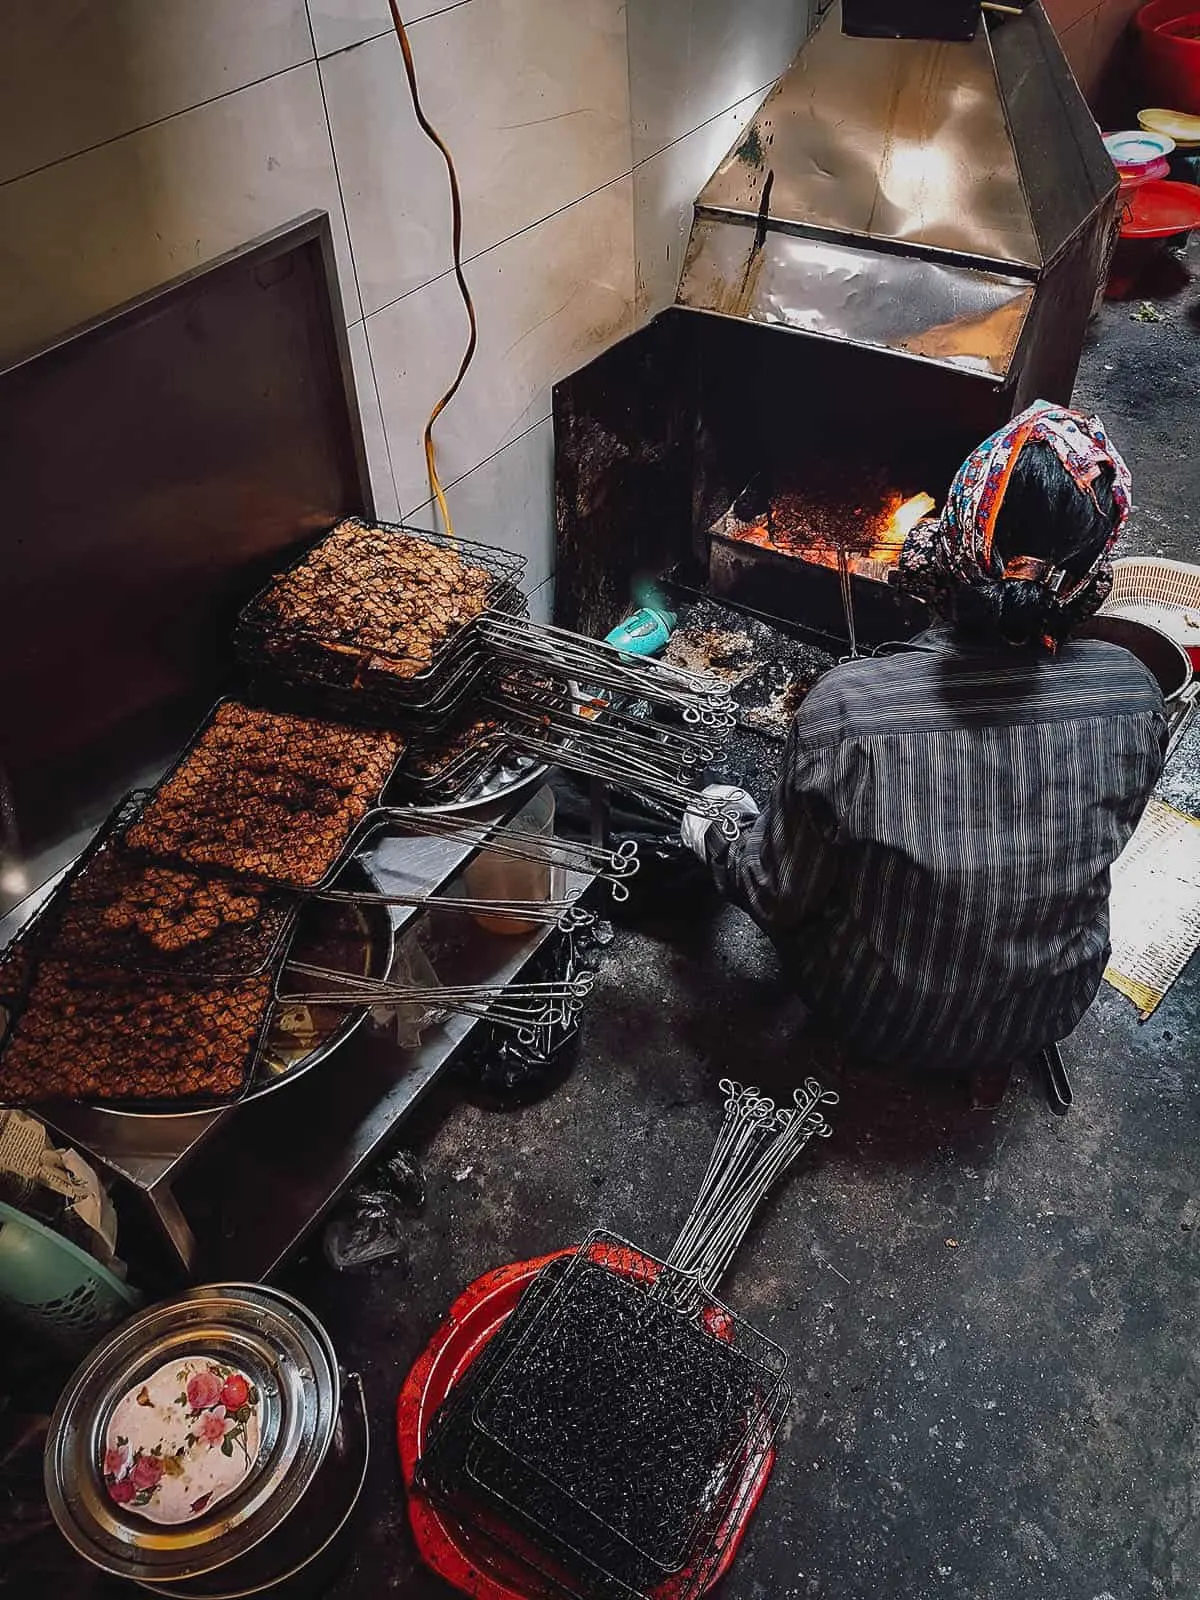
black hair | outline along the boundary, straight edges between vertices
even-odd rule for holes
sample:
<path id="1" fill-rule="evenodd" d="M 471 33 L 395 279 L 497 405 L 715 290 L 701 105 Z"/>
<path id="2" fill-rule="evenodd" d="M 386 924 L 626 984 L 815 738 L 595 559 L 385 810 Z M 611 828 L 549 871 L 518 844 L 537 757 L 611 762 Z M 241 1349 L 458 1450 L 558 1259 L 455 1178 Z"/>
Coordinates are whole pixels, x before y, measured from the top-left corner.
<path id="1" fill-rule="evenodd" d="M 1046 560 L 1066 570 L 1070 582 L 1088 571 L 1111 538 L 1119 513 L 1113 493 L 1114 469 L 1106 463 L 1088 493 L 1080 490 L 1049 444 L 1034 440 L 1018 456 L 997 515 L 993 549 L 1005 561 L 1023 555 Z M 1067 614 L 1041 582 L 1005 578 L 963 587 L 954 596 L 954 620 L 958 630 L 974 639 L 1024 646 L 1048 636 L 1056 641 L 1080 621 L 1078 601 Z"/>

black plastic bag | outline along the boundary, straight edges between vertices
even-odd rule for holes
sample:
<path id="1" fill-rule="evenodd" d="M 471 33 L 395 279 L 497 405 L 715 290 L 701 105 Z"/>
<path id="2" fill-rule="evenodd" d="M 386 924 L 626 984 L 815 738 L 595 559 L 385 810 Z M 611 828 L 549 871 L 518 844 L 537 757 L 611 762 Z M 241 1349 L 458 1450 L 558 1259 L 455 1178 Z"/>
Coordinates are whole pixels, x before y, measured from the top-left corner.
<path id="1" fill-rule="evenodd" d="M 366 1184 L 352 1190 L 324 1231 L 323 1249 L 327 1262 L 338 1271 L 358 1270 L 402 1254 L 409 1222 L 423 1211 L 427 1194 L 424 1178 L 413 1154 L 400 1150 L 380 1163 Z"/>
<path id="2" fill-rule="evenodd" d="M 526 1037 L 508 1027 L 483 1023 L 474 1029 L 457 1058 L 457 1072 L 469 1099 L 490 1109 L 501 1110 L 532 1104 L 555 1090 L 567 1079 L 574 1065 L 579 1023 L 559 1021 L 532 1029 Z M 569 982 L 580 968 L 582 947 L 588 939 L 588 929 L 575 934 L 553 934 L 524 969 L 520 979 L 527 982 Z"/>

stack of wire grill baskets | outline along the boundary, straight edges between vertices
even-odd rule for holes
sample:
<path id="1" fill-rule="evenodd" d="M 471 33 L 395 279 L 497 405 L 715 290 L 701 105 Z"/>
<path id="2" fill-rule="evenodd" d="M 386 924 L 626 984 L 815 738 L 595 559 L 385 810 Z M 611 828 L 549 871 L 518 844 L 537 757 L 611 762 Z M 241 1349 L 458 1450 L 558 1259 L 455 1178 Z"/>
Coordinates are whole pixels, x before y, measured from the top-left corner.
<path id="1" fill-rule="evenodd" d="M 533 758 L 556 763 L 572 771 L 626 788 L 658 802 L 680 817 L 689 809 L 697 810 L 719 823 L 728 837 L 736 837 L 739 818 L 721 803 L 703 795 L 704 773 L 717 759 L 733 719 L 721 696 L 706 697 L 702 691 L 676 702 L 677 685 L 666 680 L 671 697 L 665 706 L 653 703 L 659 685 L 647 675 L 647 694 L 637 706 L 600 695 L 583 702 L 526 668 L 511 667 L 499 675 L 487 703 L 501 720 L 510 749 Z M 696 712 L 694 718 L 681 714 L 685 709 Z"/>
<path id="2" fill-rule="evenodd" d="M 588 1600 L 624 1600 L 649 1596 L 694 1600 L 712 1581 L 757 1503 L 773 1460 L 774 1440 L 791 1404 L 785 1352 L 717 1300 L 715 1291 L 764 1195 L 811 1138 L 831 1132 L 820 1109 L 838 1098 L 810 1078 L 787 1109 L 779 1109 L 756 1090 L 725 1081 L 726 1117 L 695 1205 L 665 1262 L 603 1232 L 595 1234 L 573 1255 L 545 1266 L 504 1325 L 462 1376 L 435 1417 L 417 1469 L 416 1487 L 457 1522 L 529 1572 L 532 1588 Z"/>
<path id="3" fill-rule="evenodd" d="M 0 964 L 0 997 L 5 1015 L 0 1047 L 0 1066 L 25 1031 L 26 1010 L 32 1010 L 42 1049 L 52 1049 L 60 1025 L 63 1038 L 79 1037 L 93 1026 L 93 1056 L 115 1041 L 138 1057 L 140 1071 L 157 1064 L 156 1082 L 166 1082 L 172 1061 L 196 1064 L 198 1056 L 228 1054 L 231 1076 L 220 1083 L 199 1081 L 168 1096 L 137 1087 L 115 1074 L 99 1099 L 108 1103 L 186 1111 L 226 1103 L 246 1093 L 271 1030 L 274 974 L 290 942 L 298 908 L 290 896 L 268 885 L 223 885 L 226 915 L 211 914 L 211 934 L 176 945 L 152 933 L 183 928 L 215 885 L 207 874 L 173 864 L 146 862 L 124 848 L 124 835 L 142 814 L 150 794 L 138 790 L 123 799 L 9 945 Z M 163 914 L 155 930 L 146 919 L 117 914 L 147 872 L 151 878 L 169 879 L 183 915 L 173 920 L 168 900 L 147 908 Z M 51 1096 L 32 1089 L 16 1090 L 4 1082 L 4 1104 L 42 1105 Z M 53 1009 L 38 985 L 47 973 L 59 1003 Z"/>
<path id="4" fill-rule="evenodd" d="M 190 981 L 230 981 L 258 975 L 270 967 L 286 945 L 298 908 L 298 900 L 281 887 L 245 884 L 248 914 L 241 921 L 221 920 L 208 938 L 190 941 L 179 948 L 156 942 L 129 919 L 113 919 L 104 914 L 118 901 L 129 874 L 143 871 L 147 862 L 122 846 L 125 832 L 142 814 L 151 791 L 134 791 L 122 799 L 4 953 L 25 985 L 33 974 L 38 959 L 52 944 L 55 955 L 90 973 L 167 975 Z M 168 869 L 176 879 L 191 879 L 199 888 L 206 884 L 208 875 L 173 862 Z M 19 999 L 20 988 L 15 983 L 4 993 L 7 999 Z"/>
<path id="5" fill-rule="evenodd" d="M 704 775 L 717 759 L 730 722 L 715 711 L 721 703 L 694 692 L 682 706 L 715 714 L 687 719 L 673 698 L 668 709 L 653 704 L 659 685 L 651 664 L 634 668 L 647 691 L 636 711 L 617 699 L 586 695 L 584 690 L 528 668 L 509 664 L 494 668 L 482 683 L 478 700 L 459 723 L 441 733 L 422 735 L 413 741 L 400 775 L 415 804 L 451 803 L 474 791 L 501 763 L 550 764 L 634 790 L 679 816 L 689 808 L 707 812 L 732 838 L 738 820 L 720 803 L 702 796 Z M 686 688 L 668 676 L 664 680 L 672 696 Z"/>
<path id="6" fill-rule="evenodd" d="M 245 664 L 294 688 L 316 694 L 330 710 L 356 719 L 370 718 L 401 727 L 442 728 L 460 713 L 475 689 L 486 661 L 480 647 L 482 620 L 491 614 L 519 618 L 527 614 L 523 590 L 524 558 L 487 545 L 396 524 L 365 524 L 350 518 L 268 583 L 240 614 L 234 645 Z M 433 599 L 443 607 L 434 634 L 421 634 L 414 622 L 410 645 L 397 639 L 385 646 L 368 631 L 373 605 L 382 605 L 394 616 L 407 599 L 402 582 L 361 565 L 339 572 L 334 553 L 355 543 L 364 549 L 403 552 L 415 560 L 423 551 L 472 579 L 469 602 Z M 319 569 L 323 587 L 321 601 L 307 616 L 280 613 L 281 595 Z M 406 595 L 417 603 L 421 587 L 414 581 Z"/>
<path id="7" fill-rule="evenodd" d="M 412 738 L 399 777 L 413 805 L 447 805 L 475 797 L 498 768 L 522 759 L 514 757 L 501 719 L 475 704 L 446 729 L 427 731 Z M 531 758 L 523 763 L 527 769 L 535 765 Z"/>
<path id="8" fill-rule="evenodd" d="M 215 1028 L 214 1008 L 234 1009 L 219 1098 L 231 1098 L 232 1043 L 246 1037 L 242 1093 L 254 1074 L 274 1004 L 356 1007 L 407 1002 L 490 1019 L 519 1031 L 574 1022 L 591 977 L 494 988 L 466 985 L 421 992 L 372 975 L 289 964 L 289 946 L 300 909 L 311 899 L 412 906 L 414 900 L 348 889 L 336 881 L 379 832 L 395 827 L 606 879 L 619 899 L 637 862 L 623 853 L 506 831 L 498 842 L 496 826 L 381 804 L 401 742 L 366 727 L 444 740 L 440 758 L 413 775 L 410 798 L 457 798 L 506 757 L 529 766 L 549 761 L 644 791 L 679 813 L 691 806 L 736 833 L 737 813 L 698 792 L 714 742 L 730 723 L 727 686 L 523 619 L 522 559 L 492 548 L 410 529 L 349 521 L 336 528 L 251 601 L 237 625 L 238 651 L 271 680 L 276 710 L 235 702 L 233 722 L 333 719 L 344 725 L 297 730 L 295 751 L 246 750 L 244 765 L 222 740 L 204 743 L 221 710 L 205 723 L 153 797 L 131 796 L 60 885 L 43 913 L 0 963 L 0 997 L 9 1013 L 0 1063 L 14 1069 L 0 1093 L 29 1080 L 6 1053 L 26 1021 L 17 1059 L 40 1047 L 28 1018 L 47 1009 L 27 1002 L 48 951 L 70 995 L 83 994 L 99 1028 L 122 1005 L 115 1056 L 138 1034 L 137 1007 L 146 998 L 162 1031 L 177 1013 Z M 162 878 L 165 901 L 187 911 L 151 938 L 138 917 L 121 921 L 121 873 L 135 864 Z M 438 897 L 440 909 L 578 927 L 581 914 L 570 902 L 504 905 Z M 203 1054 L 193 1033 L 186 1052 L 191 1076 L 203 1080 Z M 218 929 L 210 938 L 181 926 L 193 916 L 211 921 L 215 903 Z M 621 708 L 634 698 L 648 709 L 640 721 Z M 248 809 L 233 775 L 259 807 Z M 71 1041 L 55 1035 L 58 1061 Z M 444 735 L 457 717 L 466 731 Z M 318 754 L 334 762 L 323 778 Z M 262 1023 L 250 1038 L 250 1010 Z M 107 1060 L 87 1081 L 111 1072 Z"/>
<path id="9" fill-rule="evenodd" d="M 294 688 L 320 692 L 324 706 L 338 716 L 396 727 L 418 735 L 403 774 L 416 803 L 445 805 L 473 795 L 507 756 L 527 765 L 550 762 L 648 794 L 678 813 L 710 804 L 696 801 L 704 768 L 733 722 L 728 685 L 528 620 L 519 585 L 523 562 L 493 547 L 388 524 L 369 526 L 353 520 L 341 524 L 262 591 L 241 615 L 236 637 L 243 660 Z M 406 620 L 423 592 L 416 559 L 424 551 L 432 578 L 429 602 L 436 614 L 432 635 Z M 737 815 L 708 808 L 729 834 L 737 830 Z M 646 713 L 636 724 L 619 709 L 628 700 L 642 704 Z M 577 712 L 590 701 L 603 712 L 591 722 Z M 470 585 L 469 597 L 447 598 L 456 582 Z"/>
<path id="10" fill-rule="evenodd" d="M 31 993 L 46 963 L 69 970 L 69 986 L 82 1008 L 104 1008 L 103 995 L 111 994 L 117 1007 L 135 1006 L 148 994 L 179 1020 L 179 1048 L 187 1048 L 199 1008 L 231 995 L 246 1003 L 250 987 L 258 1001 L 258 1026 L 245 1029 L 239 1088 L 163 1096 L 126 1091 L 115 1079 L 100 1100 L 183 1110 L 224 1103 L 245 1093 L 255 1079 L 275 1007 L 331 1007 L 350 1012 L 375 1005 L 425 1008 L 432 1017 L 456 1014 L 486 1019 L 528 1041 L 548 1028 L 573 1028 L 594 976 L 573 966 L 566 975 L 504 984 L 417 985 L 391 981 L 386 971 L 356 973 L 298 959 L 292 952 L 293 935 L 304 907 L 317 902 L 363 908 L 401 908 L 538 923 L 572 934 L 595 919 L 570 897 L 525 903 L 419 893 L 391 893 L 347 884 L 346 873 L 379 830 L 398 829 L 606 880 L 617 898 L 627 895 L 626 881 L 637 869 L 636 852 L 560 840 L 466 817 L 424 816 L 404 808 L 381 809 L 364 820 L 336 860 L 315 884 L 250 883 L 224 875 L 203 873 L 176 859 L 152 860 L 126 846 L 126 831 L 143 815 L 148 795 L 136 792 L 121 803 L 0 960 L 0 1001 L 6 1013 L 0 1060 L 20 1034 Z M 245 922 L 222 922 L 181 951 L 164 947 L 125 919 L 105 920 L 125 875 L 147 869 L 253 901 Z M 42 1104 L 46 1096 L 5 1094 L 5 1104 Z"/>

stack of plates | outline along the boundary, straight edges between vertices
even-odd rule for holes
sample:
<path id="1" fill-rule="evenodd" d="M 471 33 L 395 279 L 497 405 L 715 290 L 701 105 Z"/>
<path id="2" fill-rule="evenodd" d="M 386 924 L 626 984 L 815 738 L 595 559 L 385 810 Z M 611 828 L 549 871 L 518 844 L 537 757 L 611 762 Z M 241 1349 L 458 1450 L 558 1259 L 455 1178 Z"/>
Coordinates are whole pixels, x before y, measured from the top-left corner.
<path id="1" fill-rule="evenodd" d="M 1138 113 L 1139 126 L 1145 131 L 1164 136 L 1173 141 L 1176 147 L 1183 150 L 1200 149 L 1200 116 L 1161 108 L 1148 108 Z"/>
<path id="2" fill-rule="evenodd" d="M 1162 133 L 1145 129 L 1104 134 L 1104 144 L 1120 176 L 1122 189 L 1134 188 L 1149 181 L 1168 177 L 1170 172 L 1169 158 L 1175 148 L 1174 140 Z"/>
<path id="3" fill-rule="evenodd" d="M 1161 108 L 1149 108 L 1138 113 L 1139 125 L 1147 132 L 1163 135 L 1174 142 L 1175 154 L 1171 162 L 1172 174 L 1182 180 L 1200 184 L 1200 116 Z"/>

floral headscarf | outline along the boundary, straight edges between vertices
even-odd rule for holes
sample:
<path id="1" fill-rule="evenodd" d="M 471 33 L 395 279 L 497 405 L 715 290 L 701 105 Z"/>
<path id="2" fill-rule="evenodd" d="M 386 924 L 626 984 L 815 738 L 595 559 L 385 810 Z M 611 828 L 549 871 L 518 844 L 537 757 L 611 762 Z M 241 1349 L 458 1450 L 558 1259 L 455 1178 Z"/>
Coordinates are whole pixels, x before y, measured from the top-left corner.
<path id="1" fill-rule="evenodd" d="M 956 588 L 1005 579 L 1036 582 L 1050 591 L 1068 630 L 1094 613 L 1113 587 L 1110 552 L 1130 514 L 1132 483 L 1130 472 L 1098 419 L 1039 401 L 989 438 L 970 455 L 954 479 L 940 520 L 919 525 L 907 538 L 899 562 L 901 587 L 944 610 Z M 1113 496 L 1118 513 L 1112 535 L 1087 572 L 1074 579 L 1048 559 L 1011 555 L 1006 562 L 993 548 L 996 523 L 1015 464 L 1025 446 L 1036 441 L 1050 446 L 1080 492 L 1095 496 L 1093 485 L 1106 465 L 1114 469 Z"/>

